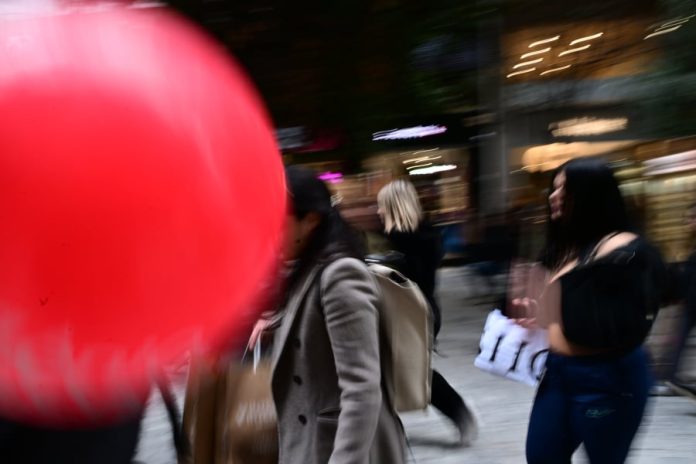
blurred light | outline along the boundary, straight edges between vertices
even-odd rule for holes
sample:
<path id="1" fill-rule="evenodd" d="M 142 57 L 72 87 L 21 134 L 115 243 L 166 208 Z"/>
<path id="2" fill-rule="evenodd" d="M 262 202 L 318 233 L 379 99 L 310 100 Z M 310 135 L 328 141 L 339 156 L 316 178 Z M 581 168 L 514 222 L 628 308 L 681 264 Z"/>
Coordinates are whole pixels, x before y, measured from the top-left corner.
<path id="1" fill-rule="evenodd" d="M 560 39 L 560 35 L 556 35 L 556 36 L 550 38 L 537 41 L 530 44 L 529 44 L 528 48 L 532 48 L 536 46 L 555 41 Z"/>
<path id="2" fill-rule="evenodd" d="M 673 32 L 679 29 L 682 25 L 681 24 L 667 29 L 662 29 L 647 35 L 643 40 L 644 40 L 657 36 Z"/>
<path id="3" fill-rule="evenodd" d="M 567 50 L 562 52 L 558 55 L 559 57 L 585 50 L 591 47 L 591 43 L 583 46 Z"/>
<path id="4" fill-rule="evenodd" d="M 569 136 L 596 135 L 623 130 L 628 126 L 628 119 L 624 117 L 620 118 L 603 119 L 591 118 L 584 118 L 575 118 L 550 124 L 549 127 L 554 137 Z"/>
<path id="5" fill-rule="evenodd" d="M 440 149 L 438 148 L 432 148 L 434 149 L 420 150 L 413 152 L 405 152 L 399 154 L 401 155 L 417 155 L 422 153 L 426 153 L 430 152 L 437 151 Z"/>
<path id="6" fill-rule="evenodd" d="M 662 24 L 658 29 L 661 29 L 677 25 L 681 25 L 687 22 L 696 15 L 692 15 L 682 18 L 678 18 L 674 20 L 669 21 Z"/>
<path id="7" fill-rule="evenodd" d="M 548 74 L 564 70 L 569 68 L 573 65 L 567 65 L 559 67 L 550 69 L 540 73 L 541 76 Z"/>
<path id="8" fill-rule="evenodd" d="M 426 126 L 419 126 L 401 129 L 395 129 L 384 131 L 380 131 L 373 134 L 373 141 L 386 140 L 394 140 L 415 138 L 419 138 L 441 134 L 447 131 L 446 126 L 432 125 Z"/>
<path id="9" fill-rule="evenodd" d="M 525 59 L 525 58 L 545 53 L 551 51 L 551 47 L 547 47 L 547 48 L 539 50 L 526 53 L 522 55 L 521 55 L 520 59 Z"/>
<path id="10" fill-rule="evenodd" d="M 407 167 L 407 170 L 415 169 L 424 168 L 428 166 L 432 166 L 434 164 L 432 163 L 424 163 L 426 164 L 422 164 L 411 166 L 412 167 Z"/>
<path id="11" fill-rule="evenodd" d="M 434 160 L 442 158 L 442 156 L 438 156 L 430 157 L 426 156 L 426 157 L 415 158 L 407 160 L 405 160 L 401 163 L 405 164 L 414 163 L 418 163 L 420 162 Z"/>
<path id="12" fill-rule="evenodd" d="M 521 67 L 538 63 L 543 61 L 543 58 L 537 58 L 539 59 L 532 60 L 525 62 L 519 63 L 513 66 L 513 69 L 516 69 Z"/>
<path id="13" fill-rule="evenodd" d="M 339 193 L 338 193 L 331 196 L 331 206 L 334 207 L 338 206 L 339 205 L 343 202 L 344 196 Z"/>
<path id="14" fill-rule="evenodd" d="M 507 75 L 506 78 L 509 78 L 514 76 L 531 72 L 536 70 L 536 67 L 535 67 L 524 70 L 514 72 Z"/>
<path id="15" fill-rule="evenodd" d="M 409 171 L 409 175 L 424 175 L 447 171 L 456 169 L 458 166 L 451 164 L 444 165 L 436 165 L 413 170 Z"/>
<path id="16" fill-rule="evenodd" d="M 332 172 L 328 172 L 321 173 L 321 174 L 317 177 L 323 181 L 331 183 L 339 183 L 343 181 L 343 174 L 339 172 Z"/>
<path id="17" fill-rule="evenodd" d="M 603 32 L 602 32 L 588 36 L 582 37 L 574 40 L 570 42 L 570 46 L 572 46 L 578 43 L 579 43 L 595 39 L 600 37 L 603 36 Z"/>
<path id="18" fill-rule="evenodd" d="M 617 151 L 634 143 L 633 141 L 621 141 L 617 142 L 587 142 L 555 143 L 530 147 L 522 155 L 522 170 L 529 172 L 533 172 L 546 171 L 554 169 L 571 159 L 579 157 L 595 156 Z"/>
<path id="19" fill-rule="evenodd" d="M 696 170 L 696 150 L 692 150 L 675 154 L 664 156 L 649 160 L 643 162 L 646 167 L 645 174 L 649 176 L 691 170 Z"/>

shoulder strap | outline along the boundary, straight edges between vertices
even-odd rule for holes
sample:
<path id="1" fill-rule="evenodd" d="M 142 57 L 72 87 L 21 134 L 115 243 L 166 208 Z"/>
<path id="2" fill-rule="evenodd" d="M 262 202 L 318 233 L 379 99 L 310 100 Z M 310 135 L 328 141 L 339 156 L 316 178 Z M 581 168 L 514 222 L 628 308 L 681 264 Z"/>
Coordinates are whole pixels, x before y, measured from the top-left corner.
<path id="1" fill-rule="evenodd" d="M 157 385 L 164 404 L 166 409 L 168 418 L 171 426 L 174 445 L 179 459 L 189 455 L 191 449 L 191 445 L 187 434 L 182 429 L 181 413 L 176 402 L 176 398 L 169 382 L 166 376 L 162 375 L 157 380 Z"/>
<path id="2" fill-rule="evenodd" d="M 583 264 L 587 264 L 595 259 L 599 251 L 603 245 L 607 243 L 610 239 L 616 236 L 622 232 L 619 231 L 615 231 L 603 237 L 595 246 L 592 250 L 590 254 L 583 260 Z"/>

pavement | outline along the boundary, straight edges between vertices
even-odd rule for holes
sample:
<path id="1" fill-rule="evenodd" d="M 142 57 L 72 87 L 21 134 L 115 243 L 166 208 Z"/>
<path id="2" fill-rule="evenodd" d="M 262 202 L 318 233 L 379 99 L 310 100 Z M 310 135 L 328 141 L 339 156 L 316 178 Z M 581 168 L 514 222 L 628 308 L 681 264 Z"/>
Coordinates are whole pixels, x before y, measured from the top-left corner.
<path id="1" fill-rule="evenodd" d="M 443 312 L 443 327 L 438 340 L 438 354 L 434 358 L 434 366 L 472 406 L 480 418 L 480 437 L 468 448 L 458 447 L 456 430 L 440 413 L 431 408 L 424 412 L 403 414 L 402 419 L 409 439 L 413 462 L 420 464 L 462 464 L 521 464 L 525 462 L 524 447 L 528 418 L 534 395 L 534 388 L 490 375 L 475 368 L 473 364 L 486 315 L 491 309 L 497 292 L 503 286 L 477 278 L 468 266 L 442 269 L 440 275 L 439 295 Z M 652 397 L 628 461 L 634 464 L 692 464 L 696 458 L 696 401 L 675 396 L 671 397 Z M 136 459 L 141 464 L 174 464 L 175 460 L 171 442 L 170 426 L 158 395 L 153 395 L 143 425 L 141 441 Z M 686 374 L 696 374 L 696 337 L 691 336 L 683 365 Z M 573 464 L 583 464 L 588 462 L 581 448 L 574 457 Z M 183 390 L 180 386 L 178 392 L 181 400 Z"/>

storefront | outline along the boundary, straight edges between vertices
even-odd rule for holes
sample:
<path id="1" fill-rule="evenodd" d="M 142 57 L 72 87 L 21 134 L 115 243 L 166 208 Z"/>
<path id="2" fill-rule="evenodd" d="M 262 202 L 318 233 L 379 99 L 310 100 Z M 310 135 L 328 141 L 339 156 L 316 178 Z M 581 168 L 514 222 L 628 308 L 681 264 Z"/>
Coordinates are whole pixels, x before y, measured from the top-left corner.
<path id="1" fill-rule="evenodd" d="M 639 133 L 650 133 L 637 123 L 631 131 L 631 118 L 615 116 L 585 116 L 565 119 L 560 123 L 545 123 L 547 131 L 561 130 L 566 140 L 534 145 L 525 145 L 509 150 L 510 182 L 510 203 L 523 212 L 526 242 L 523 246 L 531 256 L 542 245 L 538 237 L 543 235 L 548 190 L 552 171 L 569 159 L 587 156 L 600 156 L 614 168 L 629 209 L 637 224 L 650 240 L 656 243 L 669 261 L 685 260 L 694 245 L 683 216 L 687 208 L 696 202 L 696 136 L 667 140 L 640 140 Z"/>

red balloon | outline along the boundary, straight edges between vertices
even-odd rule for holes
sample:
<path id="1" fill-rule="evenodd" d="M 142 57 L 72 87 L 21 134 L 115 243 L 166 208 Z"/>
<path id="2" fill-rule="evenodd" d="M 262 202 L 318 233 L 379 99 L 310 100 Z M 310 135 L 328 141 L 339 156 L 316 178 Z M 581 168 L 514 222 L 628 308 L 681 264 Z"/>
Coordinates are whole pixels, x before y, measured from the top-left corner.
<path id="1" fill-rule="evenodd" d="M 127 403 L 140 404 L 154 373 L 197 343 L 204 349 L 246 317 L 256 289 L 274 262 L 283 227 L 286 196 L 283 168 L 268 118 L 246 77 L 222 50 L 201 33 L 167 11 L 133 11 L 122 9 L 99 13 L 75 13 L 1 22 L 0 37 L 0 414 L 11 417 L 51 423 L 109 420 L 124 412 Z"/>

